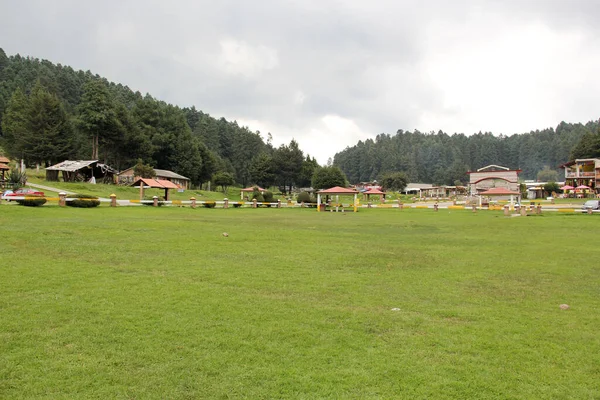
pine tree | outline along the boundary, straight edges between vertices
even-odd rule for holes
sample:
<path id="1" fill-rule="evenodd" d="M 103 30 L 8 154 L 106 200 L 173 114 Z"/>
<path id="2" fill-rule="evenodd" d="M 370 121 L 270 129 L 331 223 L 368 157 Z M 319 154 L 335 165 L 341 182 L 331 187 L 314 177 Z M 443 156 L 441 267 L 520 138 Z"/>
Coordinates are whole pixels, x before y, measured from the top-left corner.
<path id="1" fill-rule="evenodd" d="M 5 151 L 12 157 L 17 159 L 23 157 L 22 148 L 22 142 L 28 132 L 29 120 L 29 100 L 20 87 L 17 87 L 10 99 L 2 120 L 2 131 L 3 135 L 1 144 Z"/>
<path id="2" fill-rule="evenodd" d="M 79 129 L 91 139 L 92 145 L 92 151 L 91 158 L 95 160 L 99 159 L 100 149 L 100 143 L 111 143 L 118 132 L 117 127 L 116 114 L 109 91 L 105 83 L 98 79 L 90 79 L 84 86 L 84 91 L 81 102 L 78 108 L 79 112 Z"/>
<path id="3" fill-rule="evenodd" d="M 73 133 L 71 125 L 63 106 L 58 98 L 47 91 L 38 80 L 31 93 L 29 101 L 27 129 L 20 141 L 21 150 L 25 159 L 48 166 L 53 163 L 63 160 L 73 153 Z"/>

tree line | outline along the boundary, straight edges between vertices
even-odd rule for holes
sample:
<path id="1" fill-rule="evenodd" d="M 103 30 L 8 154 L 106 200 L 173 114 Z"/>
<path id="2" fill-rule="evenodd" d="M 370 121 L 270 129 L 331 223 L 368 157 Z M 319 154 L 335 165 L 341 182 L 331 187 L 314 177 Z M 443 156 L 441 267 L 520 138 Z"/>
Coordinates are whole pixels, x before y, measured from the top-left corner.
<path id="1" fill-rule="evenodd" d="M 508 136 L 480 133 L 469 136 L 462 134 L 450 135 L 441 131 L 428 133 L 398 130 L 395 135 L 381 134 L 374 139 L 365 140 L 336 154 L 334 158 L 334 165 L 339 166 L 351 182 L 362 182 L 375 180 L 390 172 L 403 171 L 411 182 L 418 182 L 450 185 L 468 182 L 467 172 L 489 165 L 494 164 L 522 170 L 521 177 L 525 179 L 535 179 L 539 171 L 545 168 L 558 171 L 559 165 L 571 159 L 600 156 L 600 135 L 597 121 L 592 121 L 585 124 L 561 122 L 557 127 Z"/>

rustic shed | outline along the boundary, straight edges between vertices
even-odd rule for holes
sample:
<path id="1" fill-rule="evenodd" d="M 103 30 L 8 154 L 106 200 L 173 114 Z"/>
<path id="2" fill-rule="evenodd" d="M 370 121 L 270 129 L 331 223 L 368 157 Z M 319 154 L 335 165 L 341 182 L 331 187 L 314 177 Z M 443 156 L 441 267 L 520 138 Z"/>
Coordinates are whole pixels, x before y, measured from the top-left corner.
<path id="1" fill-rule="evenodd" d="M 63 181 L 67 182 L 86 181 L 99 181 L 103 183 L 114 183 L 114 178 L 118 171 L 111 167 L 105 164 L 99 163 L 98 160 L 78 160 L 76 161 L 67 160 L 47 168 L 46 169 L 46 181 L 59 181 L 59 172 L 62 172 Z"/>

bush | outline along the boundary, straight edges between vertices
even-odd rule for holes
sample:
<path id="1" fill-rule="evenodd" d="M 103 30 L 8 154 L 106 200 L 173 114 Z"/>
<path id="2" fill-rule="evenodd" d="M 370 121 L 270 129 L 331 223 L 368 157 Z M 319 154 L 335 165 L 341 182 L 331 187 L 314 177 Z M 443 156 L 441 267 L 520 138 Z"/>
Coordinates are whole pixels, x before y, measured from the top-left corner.
<path id="1" fill-rule="evenodd" d="M 13 168 L 10 172 L 7 179 L 9 184 L 10 183 L 13 190 L 16 190 L 20 188 L 27 183 L 27 176 L 25 171 L 22 171 L 22 172 L 15 168 Z"/>
<path id="2" fill-rule="evenodd" d="M 158 199 L 158 207 L 163 206 L 163 203 L 161 202 L 165 201 L 165 198 L 161 196 L 159 196 Z M 146 196 L 145 195 L 144 200 L 149 200 L 153 201 L 154 200 L 153 196 Z M 147 206 L 153 206 L 153 202 L 151 203 L 141 203 Z"/>
<path id="3" fill-rule="evenodd" d="M 266 189 L 263 193 L 264 202 L 270 202 L 268 203 L 274 202 L 274 196 L 272 192 L 267 190 Z"/>
<path id="4" fill-rule="evenodd" d="M 215 208 L 216 206 L 216 202 L 212 201 L 208 201 L 204 203 L 203 202 L 203 206 L 207 208 Z"/>
<path id="5" fill-rule="evenodd" d="M 242 204 L 241 202 L 234 202 L 236 203 L 232 203 L 234 208 L 239 208 L 243 205 Z"/>
<path id="6" fill-rule="evenodd" d="M 260 203 L 265 201 L 264 196 L 263 194 L 259 193 L 258 194 L 253 196 L 253 201 L 255 198 L 257 202 Z"/>
<path id="7" fill-rule="evenodd" d="M 72 195 L 67 195 L 67 198 L 71 198 L 76 200 L 68 201 L 66 203 L 67 206 L 79 208 L 89 208 L 98 207 L 100 204 L 100 202 L 96 196 L 81 194 L 74 194 Z"/>
<path id="8" fill-rule="evenodd" d="M 41 206 L 47 202 L 46 198 L 44 196 L 36 195 L 29 195 L 23 200 L 16 200 L 17 203 L 24 206 L 33 207 Z"/>
<path id="9" fill-rule="evenodd" d="M 297 203 L 302 203 L 302 202 L 306 203 L 310 203 L 314 202 L 313 199 L 309 193 L 305 191 L 304 191 L 300 193 L 297 198 Z"/>

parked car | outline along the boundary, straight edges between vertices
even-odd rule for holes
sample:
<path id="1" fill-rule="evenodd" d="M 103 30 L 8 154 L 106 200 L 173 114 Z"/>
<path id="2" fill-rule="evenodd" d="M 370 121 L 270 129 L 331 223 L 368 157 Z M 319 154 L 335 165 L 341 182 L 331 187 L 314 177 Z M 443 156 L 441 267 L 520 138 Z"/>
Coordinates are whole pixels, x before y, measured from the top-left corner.
<path id="1" fill-rule="evenodd" d="M 600 200 L 587 200 L 582 207 L 582 210 L 589 210 L 587 209 L 596 210 L 600 210 Z"/>
<path id="2" fill-rule="evenodd" d="M 20 188 L 22 189 L 13 190 L 15 191 L 8 190 L 3 193 L 3 198 L 8 201 L 11 201 L 11 197 L 32 196 L 44 196 L 44 192 L 35 190 L 34 189 L 24 188 Z"/>

